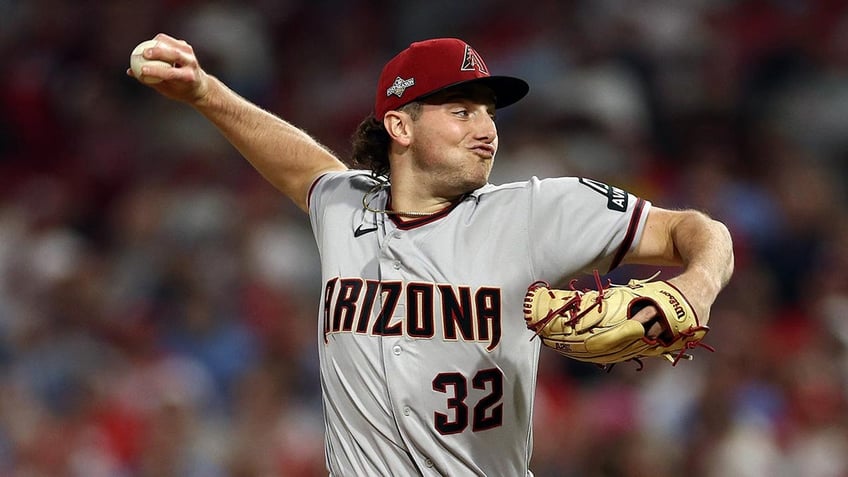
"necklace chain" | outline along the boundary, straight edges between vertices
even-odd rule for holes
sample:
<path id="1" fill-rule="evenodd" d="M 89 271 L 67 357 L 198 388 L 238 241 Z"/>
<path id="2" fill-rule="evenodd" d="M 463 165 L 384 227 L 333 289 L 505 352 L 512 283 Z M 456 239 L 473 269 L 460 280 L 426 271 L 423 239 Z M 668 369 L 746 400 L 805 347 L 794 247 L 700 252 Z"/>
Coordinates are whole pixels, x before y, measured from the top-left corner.
<path id="1" fill-rule="evenodd" d="M 380 190 L 386 188 L 388 184 L 384 182 L 380 182 L 363 195 L 362 203 L 363 207 L 368 211 L 376 213 L 382 213 L 392 215 L 408 217 L 425 217 L 433 215 L 438 212 L 402 211 L 398 211 L 383 209 L 371 208 L 370 203 L 376 193 Z"/>

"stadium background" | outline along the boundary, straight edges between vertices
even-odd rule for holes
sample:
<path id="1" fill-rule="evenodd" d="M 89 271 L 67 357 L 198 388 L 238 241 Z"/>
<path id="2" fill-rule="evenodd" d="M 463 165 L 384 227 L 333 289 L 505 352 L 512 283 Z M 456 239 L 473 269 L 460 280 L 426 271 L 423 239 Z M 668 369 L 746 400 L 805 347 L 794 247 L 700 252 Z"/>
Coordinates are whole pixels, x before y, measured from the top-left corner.
<path id="1" fill-rule="evenodd" d="M 272 189 L 190 108 L 167 101 L 125 75 L 130 50 L 161 30 L 193 43 L 204 67 L 248 98 L 303 127 L 341 155 L 347 153 L 349 135 L 370 108 L 379 66 L 411 41 L 436 36 L 460 36 L 480 51 L 492 71 L 525 77 L 533 86 L 527 100 L 499 114 L 501 146 L 493 183 L 538 176 L 585 175 L 616 184 L 666 207 L 698 207 L 728 224 L 735 238 L 737 272 L 714 308 L 709 343 L 718 348 L 674 369 L 654 361 L 641 374 L 624 365 L 607 374 L 543 352 L 536 406 L 536 445 L 532 467 L 537 476 L 848 476 L 848 211 L 848 3 L 834 0 L 447 1 L 122 1 L 0 0 L 0 308 L 0 476 L 159 477 L 259 477 L 324 475 L 321 413 L 316 361 L 317 255 L 305 217 Z"/>

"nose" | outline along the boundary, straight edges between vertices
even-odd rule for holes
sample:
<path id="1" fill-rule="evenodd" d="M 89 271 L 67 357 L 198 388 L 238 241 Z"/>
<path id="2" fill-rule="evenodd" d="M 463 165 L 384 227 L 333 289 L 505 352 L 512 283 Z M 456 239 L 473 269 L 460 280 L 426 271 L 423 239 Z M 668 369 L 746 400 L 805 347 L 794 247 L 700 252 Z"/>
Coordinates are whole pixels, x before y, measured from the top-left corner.
<path id="1" fill-rule="evenodd" d="M 483 140 L 489 143 L 493 142 L 497 136 L 497 128 L 494 119 L 487 113 L 478 115 L 477 135 L 478 139 Z"/>

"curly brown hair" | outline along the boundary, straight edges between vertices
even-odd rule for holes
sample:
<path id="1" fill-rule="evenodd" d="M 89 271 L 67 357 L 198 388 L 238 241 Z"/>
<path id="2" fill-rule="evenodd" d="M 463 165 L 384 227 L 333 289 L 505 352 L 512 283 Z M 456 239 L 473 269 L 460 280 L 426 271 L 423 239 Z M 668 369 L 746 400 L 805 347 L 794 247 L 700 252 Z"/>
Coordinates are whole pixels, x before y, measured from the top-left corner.
<path id="1" fill-rule="evenodd" d="M 391 139 L 382 122 L 371 114 L 360 123 L 352 137 L 352 154 L 348 165 L 353 168 L 370 170 L 372 175 L 376 178 L 382 177 L 387 179 L 390 173 L 389 150 Z M 399 110 L 408 113 L 414 122 L 420 117 L 421 103 L 416 101 L 403 105 Z"/>

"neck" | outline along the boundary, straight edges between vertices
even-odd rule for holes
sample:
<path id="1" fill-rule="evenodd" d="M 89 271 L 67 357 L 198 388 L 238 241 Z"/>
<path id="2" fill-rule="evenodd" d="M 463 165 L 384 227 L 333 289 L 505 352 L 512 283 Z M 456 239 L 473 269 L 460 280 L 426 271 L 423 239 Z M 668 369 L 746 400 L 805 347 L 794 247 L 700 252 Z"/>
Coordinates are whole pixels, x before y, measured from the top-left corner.
<path id="1" fill-rule="evenodd" d="M 399 200 L 396 194 L 392 193 L 390 205 L 391 213 L 403 217 L 419 217 L 432 215 L 441 211 L 453 204 L 456 200 L 439 199 L 427 201 L 405 201 Z"/>

